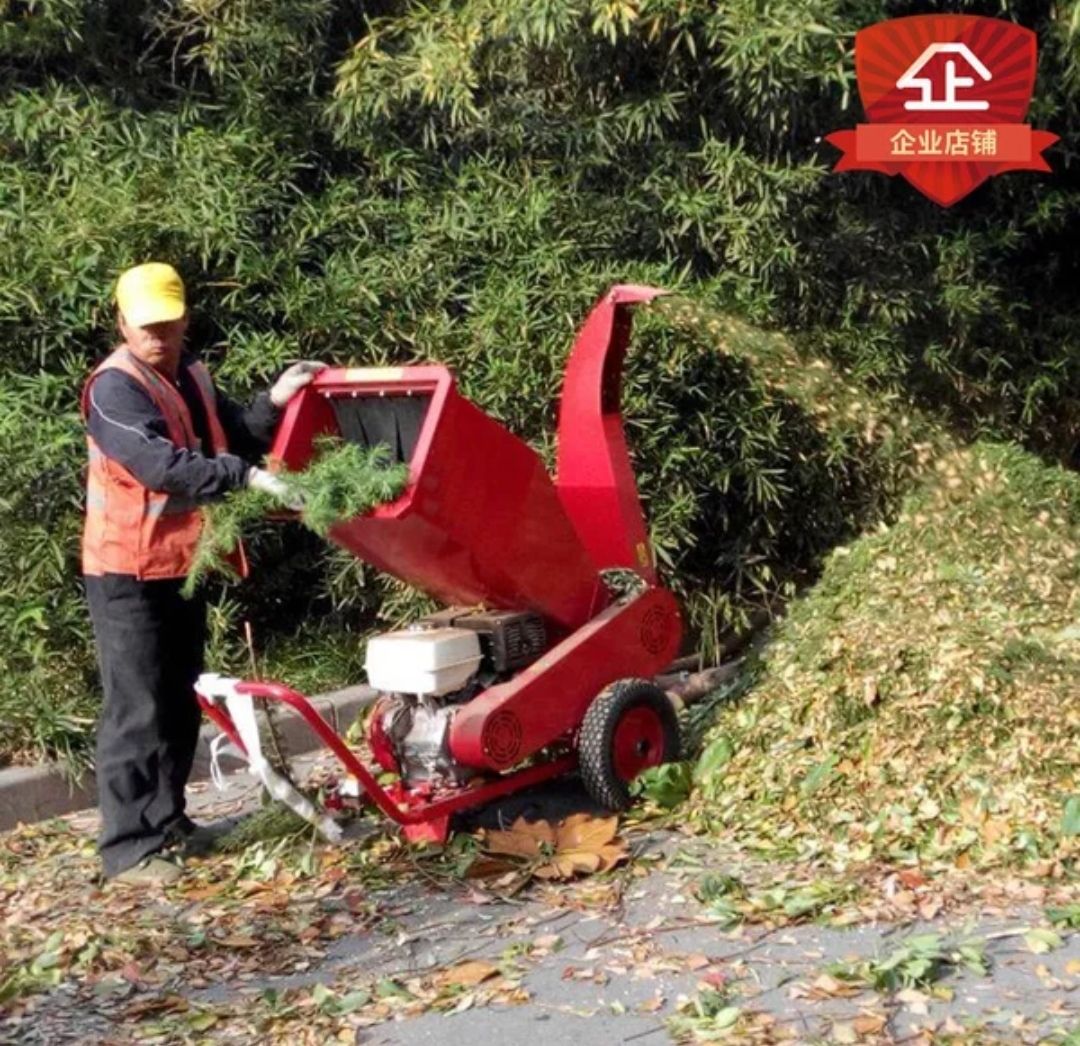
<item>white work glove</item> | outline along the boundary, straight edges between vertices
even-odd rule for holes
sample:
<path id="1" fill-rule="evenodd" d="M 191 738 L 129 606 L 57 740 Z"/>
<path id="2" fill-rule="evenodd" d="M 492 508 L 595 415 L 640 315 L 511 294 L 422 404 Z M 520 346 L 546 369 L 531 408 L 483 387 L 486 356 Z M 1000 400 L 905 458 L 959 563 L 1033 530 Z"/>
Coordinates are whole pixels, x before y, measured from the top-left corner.
<path id="1" fill-rule="evenodd" d="M 319 372 L 326 368 L 327 364 L 317 361 L 300 361 L 287 368 L 280 376 L 270 390 L 270 398 L 273 405 L 279 408 L 284 408 L 291 398 L 305 386 L 310 383 Z"/>
<path id="2" fill-rule="evenodd" d="M 289 486 L 278 476 L 266 470 L 256 467 L 251 467 L 247 475 L 247 486 L 272 496 L 288 508 L 298 512 L 303 510 L 304 504 L 302 498 L 291 490 Z"/>

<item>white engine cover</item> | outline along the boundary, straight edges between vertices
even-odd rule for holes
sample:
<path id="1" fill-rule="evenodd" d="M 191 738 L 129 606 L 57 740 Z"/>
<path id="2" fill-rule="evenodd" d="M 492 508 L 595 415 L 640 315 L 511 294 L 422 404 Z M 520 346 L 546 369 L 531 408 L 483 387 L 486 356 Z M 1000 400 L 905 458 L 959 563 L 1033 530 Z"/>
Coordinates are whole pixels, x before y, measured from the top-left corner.
<path id="1" fill-rule="evenodd" d="M 374 636 L 368 641 L 365 666 L 370 685 L 379 691 L 432 696 L 440 696 L 460 689 L 478 669 L 481 661 L 481 650 L 478 634 L 468 629 L 438 628 L 418 631 L 401 630 Z"/>

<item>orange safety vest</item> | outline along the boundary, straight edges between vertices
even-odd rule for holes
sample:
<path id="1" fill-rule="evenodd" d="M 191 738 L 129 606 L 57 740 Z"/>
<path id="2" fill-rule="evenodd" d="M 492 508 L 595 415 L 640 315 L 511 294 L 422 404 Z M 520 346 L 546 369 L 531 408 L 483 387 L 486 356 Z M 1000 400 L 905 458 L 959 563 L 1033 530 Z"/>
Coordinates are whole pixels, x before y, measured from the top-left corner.
<path id="1" fill-rule="evenodd" d="M 82 547 L 82 568 L 85 575 L 126 574 L 145 580 L 183 577 L 189 572 L 203 523 L 202 511 L 193 500 L 148 489 L 120 464 L 106 457 L 88 433 L 89 468 L 87 475 L 86 513 Z M 176 386 L 151 366 L 138 360 L 125 346 L 120 346 L 94 370 L 84 387 L 82 397 L 83 416 L 88 418 L 90 389 L 96 377 L 107 369 L 118 369 L 136 380 L 149 394 L 166 421 L 169 438 L 177 446 L 194 451 L 199 445 L 189 410 Z M 227 452 L 227 442 L 216 408 L 216 398 L 210 374 L 200 361 L 190 365 L 208 422 L 211 445 L 215 455 Z M 242 548 L 238 547 L 233 561 L 241 576 L 248 575 Z"/>

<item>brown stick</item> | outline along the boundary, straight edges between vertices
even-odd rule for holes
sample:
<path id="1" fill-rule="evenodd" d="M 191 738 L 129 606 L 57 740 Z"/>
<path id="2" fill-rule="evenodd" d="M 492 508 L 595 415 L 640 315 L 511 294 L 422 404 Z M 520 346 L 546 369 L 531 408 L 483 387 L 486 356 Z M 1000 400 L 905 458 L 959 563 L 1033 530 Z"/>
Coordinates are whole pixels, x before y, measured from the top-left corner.
<path id="1" fill-rule="evenodd" d="M 686 671 L 700 671 L 702 667 L 702 660 L 700 652 L 687 656 L 681 657 L 672 662 L 665 670 L 664 675 L 671 675 L 680 673 Z"/>
<path id="2" fill-rule="evenodd" d="M 703 670 L 689 675 L 665 675 L 656 678 L 656 683 L 671 696 L 678 699 L 680 704 L 685 705 L 703 697 L 737 674 L 742 664 L 742 658 L 720 666 Z"/>

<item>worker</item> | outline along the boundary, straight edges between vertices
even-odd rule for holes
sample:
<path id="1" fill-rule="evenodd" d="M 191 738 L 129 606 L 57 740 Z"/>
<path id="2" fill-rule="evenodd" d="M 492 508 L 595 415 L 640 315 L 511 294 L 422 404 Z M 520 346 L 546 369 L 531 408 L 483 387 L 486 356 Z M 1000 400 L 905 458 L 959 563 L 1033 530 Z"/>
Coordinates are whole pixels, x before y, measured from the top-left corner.
<path id="1" fill-rule="evenodd" d="M 81 396 L 89 449 L 86 516 L 82 547 L 83 571 L 104 694 L 96 738 L 96 772 L 101 823 L 98 846 L 106 878 L 131 883 L 167 883 L 183 874 L 176 857 L 210 850 L 215 836 L 208 827 L 196 825 L 185 813 L 185 790 L 198 740 L 201 713 L 192 687 L 203 667 L 207 607 L 201 595 L 186 600 L 180 590 L 191 565 L 203 520 L 199 506 L 247 485 L 288 501 L 283 480 L 255 465 L 267 450 L 282 409 L 325 365 L 311 360 L 293 364 L 245 409 L 218 392 L 204 364 L 183 349 L 188 322 L 184 284 L 173 266 L 154 262 L 128 269 L 119 278 L 115 291 L 120 344 L 91 374 Z"/>

